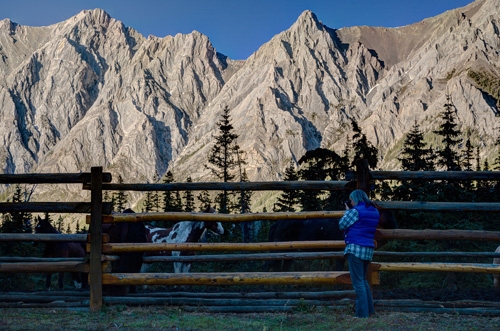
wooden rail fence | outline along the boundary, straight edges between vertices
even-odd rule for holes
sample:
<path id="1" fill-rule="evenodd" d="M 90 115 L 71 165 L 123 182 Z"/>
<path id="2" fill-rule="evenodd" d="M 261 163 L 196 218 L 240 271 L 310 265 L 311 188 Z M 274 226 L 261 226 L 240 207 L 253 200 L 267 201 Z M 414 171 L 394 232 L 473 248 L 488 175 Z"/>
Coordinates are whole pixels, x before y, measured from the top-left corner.
<path id="1" fill-rule="evenodd" d="M 117 258 L 112 254 L 136 251 L 148 252 L 165 250 L 223 252 L 252 252 L 256 253 L 174 257 L 146 257 L 145 262 L 166 261 L 209 261 L 291 259 L 342 258 L 342 252 L 273 252 L 285 250 L 311 249 L 322 250 L 341 250 L 344 246 L 344 241 L 260 243 L 195 243 L 173 244 L 139 244 L 107 243 L 101 229 L 103 223 L 126 222 L 204 220 L 226 222 L 244 222 L 260 220 L 299 219 L 342 217 L 343 211 L 302 212 L 298 213 L 264 213 L 233 215 L 190 213 L 179 212 L 167 213 L 111 214 L 111 204 L 103 202 L 103 190 L 163 191 L 170 190 L 268 190 L 278 191 L 286 189 L 307 190 L 351 190 L 357 187 L 368 191 L 370 180 L 443 180 L 460 178 L 466 180 L 500 180 L 500 172 L 493 171 L 479 172 L 425 172 L 369 171 L 366 160 L 358 163 L 356 181 L 340 181 L 213 183 L 124 184 L 111 184 L 111 174 L 102 172 L 102 167 L 93 167 L 90 173 L 68 174 L 46 174 L 0 175 L 0 184 L 33 183 L 67 184 L 72 183 L 82 184 L 82 188 L 91 191 L 91 202 L 46 202 L 0 203 L 0 212 L 19 212 L 80 213 L 89 214 L 86 221 L 90 224 L 89 235 L 0 234 L 0 241 L 74 241 L 87 242 L 88 258 L 84 260 L 70 260 L 0 257 L 0 272 L 39 272 L 78 271 L 89 272 L 90 294 L 89 306 L 92 311 L 99 310 L 103 305 L 102 284 L 129 285 L 198 285 L 202 284 L 221 285 L 323 284 L 350 283 L 349 272 L 229 273 L 203 273 L 180 275 L 166 273 L 122 274 L 110 272 L 109 262 Z M 377 238 L 386 239 L 451 240 L 474 240 L 500 242 L 500 233 L 487 231 L 423 230 L 396 229 L 377 231 Z M 372 284 L 379 283 L 379 271 L 419 271 L 430 272 L 439 271 L 485 273 L 500 273 L 500 266 L 489 264 L 482 265 L 461 263 L 379 263 L 373 262 Z M 500 203 L 465 203 L 381 201 L 378 206 L 383 209 L 451 211 L 500 212 Z M 454 256 L 465 256 L 500 257 L 500 255 L 491 252 L 479 253 L 455 252 Z M 405 254 L 424 256 L 425 252 L 376 252 L 374 256 Z"/>

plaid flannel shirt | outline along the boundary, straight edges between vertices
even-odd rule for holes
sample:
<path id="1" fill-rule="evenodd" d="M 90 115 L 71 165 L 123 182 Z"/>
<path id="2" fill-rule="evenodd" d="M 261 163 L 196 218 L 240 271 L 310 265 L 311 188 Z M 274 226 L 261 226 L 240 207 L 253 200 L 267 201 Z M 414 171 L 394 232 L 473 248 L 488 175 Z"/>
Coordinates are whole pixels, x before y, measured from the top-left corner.
<path id="1" fill-rule="evenodd" d="M 344 255 L 348 254 L 348 253 L 352 254 L 362 260 L 372 261 L 374 249 L 371 247 L 366 247 L 355 244 L 347 244 L 344 251 Z M 346 211 L 344 215 L 339 221 L 339 228 L 345 231 L 356 222 L 359 220 L 358 211 L 353 208 Z"/>

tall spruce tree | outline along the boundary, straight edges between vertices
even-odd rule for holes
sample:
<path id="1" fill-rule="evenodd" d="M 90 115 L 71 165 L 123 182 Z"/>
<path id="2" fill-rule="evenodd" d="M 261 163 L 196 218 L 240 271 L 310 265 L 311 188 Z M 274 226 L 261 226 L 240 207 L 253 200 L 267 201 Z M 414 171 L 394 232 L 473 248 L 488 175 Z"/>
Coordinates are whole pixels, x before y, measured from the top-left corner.
<path id="1" fill-rule="evenodd" d="M 368 141 L 366 135 L 362 131 L 357 122 L 353 119 L 351 119 L 351 124 L 353 132 L 352 141 L 352 145 L 354 156 L 352 165 L 354 166 L 357 160 L 368 159 L 368 164 L 371 169 L 375 169 L 378 163 L 378 150 L 372 143 Z"/>
<path id="2" fill-rule="evenodd" d="M 434 170 L 433 166 L 431 149 L 426 147 L 424 141 L 423 134 L 417 122 L 415 122 L 410 131 L 406 134 L 403 148 L 398 158 L 404 171 L 429 171 Z M 419 200 L 426 200 L 427 193 L 433 191 L 431 188 L 433 183 L 429 181 L 402 181 L 400 184 L 392 188 L 385 183 L 380 184 L 381 197 L 387 199 L 408 201 Z"/>
<path id="3" fill-rule="evenodd" d="M 144 212 L 150 212 L 153 210 L 152 193 L 151 191 L 147 191 L 146 194 L 146 196 L 144 202 Z M 148 184 L 150 183 L 148 182 L 147 182 Z"/>
<path id="4" fill-rule="evenodd" d="M 184 207 L 184 211 L 189 212 L 195 211 L 194 210 L 195 206 L 194 205 L 194 196 L 191 190 L 186 190 L 184 193 L 184 202 L 185 200 Z M 188 182 L 192 182 L 192 178 L 188 176 L 187 181 Z"/>
<path id="5" fill-rule="evenodd" d="M 152 211 L 158 212 L 161 210 L 160 203 L 159 191 L 154 191 L 151 194 Z M 153 178 L 153 183 L 157 183 L 159 179 L 159 175 L 157 171 L 155 171 L 155 174 Z"/>
<path id="6" fill-rule="evenodd" d="M 163 211 L 167 212 L 174 211 L 179 211 L 174 199 L 172 191 L 167 190 L 163 192 L 163 196 L 162 200 L 163 204 Z M 168 171 L 165 176 L 163 182 L 166 183 L 170 183 L 174 181 L 174 179 L 173 175 L 171 171 Z"/>
<path id="7" fill-rule="evenodd" d="M 210 194 L 208 190 L 203 190 L 196 197 L 199 202 L 199 209 L 200 211 L 204 211 L 207 207 L 212 205 L 212 200 Z"/>
<path id="8" fill-rule="evenodd" d="M 474 157 L 474 150 L 469 136 L 466 141 L 463 160 L 463 170 L 468 171 L 472 171 L 473 169 L 472 161 Z"/>
<path id="9" fill-rule="evenodd" d="M 296 212 L 297 208 L 300 201 L 301 194 L 299 190 L 283 190 L 281 194 L 277 199 L 276 203 L 274 204 L 273 209 L 276 212 Z M 289 166 L 285 170 L 283 178 L 284 181 L 298 181 L 299 177 L 295 168 L 295 163 L 291 159 Z"/>
<path id="10" fill-rule="evenodd" d="M 444 110 L 440 116 L 442 122 L 438 130 L 435 130 L 434 133 L 442 137 L 442 140 L 444 147 L 436 152 L 437 156 L 437 165 L 443 167 L 448 171 L 461 171 L 459 154 L 457 150 L 458 145 L 461 143 L 462 139 L 460 138 L 462 134 L 459 130 L 456 121 L 456 109 L 451 99 L 451 95 L 446 95 L 447 100 L 444 106 Z"/>
<path id="11" fill-rule="evenodd" d="M 123 212 L 128 201 L 128 199 L 127 194 L 123 191 L 121 190 L 114 194 L 114 209 L 119 213 Z M 120 174 L 118 176 L 118 183 L 122 184 L 123 183 L 123 179 Z"/>
<path id="12" fill-rule="evenodd" d="M 11 233 L 30 233 L 33 231 L 31 221 L 32 217 L 31 213 L 27 212 L 10 212 L 10 217 L 6 217 L 2 225 L 2 232 Z M 34 189 L 29 192 L 25 186 L 24 190 L 19 184 L 16 184 L 13 196 L 12 197 L 12 203 L 18 203 L 29 202 Z"/>
<path id="13" fill-rule="evenodd" d="M 496 148 L 497 146 L 497 155 L 494 161 L 494 164 L 493 169 L 496 170 L 500 170 L 500 135 L 496 138 L 495 143 Z"/>
<path id="14" fill-rule="evenodd" d="M 236 176 L 232 173 L 239 165 L 241 161 L 239 161 L 239 146 L 235 143 L 238 136 L 234 131 L 233 125 L 231 124 L 230 109 L 226 106 L 223 111 L 221 118 L 217 123 L 219 130 L 219 134 L 215 138 L 215 143 L 211 148 L 208 160 L 209 165 L 206 166 L 211 172 L 217 178 L 225 182 L 231 182 Z M 219 204 L 219 213 L 229 213 L 231 208 L 230 203 L 230 192 L 224 190 L 221 194 L 217 196 L 216 200 Z"/>
<path id="15" fill-rule="evenodd" d="M 300 167 L 297 173 L 302 180 L 338 180 L 342 171 L 339 166 L 341 163 L 341 157 L 333 151 L 322 148 L 318 148 L 314 150 L 307 151 L 305 155 L 298 160 Z M 301 206 L 303 211 L 312 211 L 326 209 L 334 209 L 336 208 L 331 206 L 331 201 L 341 199 L 336 192 L 330 192 L 331 197 L 323 198 L 327 192 L 323 191 L 303 191 L 301 194 Z M 325 207 L 325 202 L 328 201 L 330 206 Z M 336 203 L 340 206 L 340 200 Z"/>
<path id="16" fill-rule="evenodd" d="M 247 213 L 251 213 L 251 199 L 253 192 L 249 190 L 241 190 L 237 205 L 237 206 L 242 214 Z M 256 222 L 241 222 L 240 225 L 242 234 L 242 238 L 243 242 L 249 242 L 253 241 L 253 237 L 254 229 Z M 248 182 L 248 178 L 245 170 L 243 170 L 241 174 L 240 182 Z"/>
<path id="17" fill-rule="evenodd" d="M 401 163 L 403 171 L 429 171 L 434 170 L 434 166 L 432 160 L 433 155 L 430 154 L 430 149 L 425 147 L 423 134 L 418 123 L 417 124 L 416 120 L 410 131 L 406 136 L 404 142 L 404 146 L 398 159 Z"/>
<path id="18" fill-rule="evenodd" d="M 346 142 L 344 150 L 340 159 L 340 165 L 339 165 L 342 175 L 343 173 L 342 179 L 346 178 L 348 172 L 352 171 L 352 164 L 350 161 L 350 156 L 352 152 L 352 142 L 351 137 L 347 136 L 346 138 Z"/>
<path id="19" fill-rule="evenodd" d="M 182 211 L 183 209 L 182 197 L 180 192 L 179 191 L 175 191 L 173 194 L 173 203 L 174 211 Z"/>

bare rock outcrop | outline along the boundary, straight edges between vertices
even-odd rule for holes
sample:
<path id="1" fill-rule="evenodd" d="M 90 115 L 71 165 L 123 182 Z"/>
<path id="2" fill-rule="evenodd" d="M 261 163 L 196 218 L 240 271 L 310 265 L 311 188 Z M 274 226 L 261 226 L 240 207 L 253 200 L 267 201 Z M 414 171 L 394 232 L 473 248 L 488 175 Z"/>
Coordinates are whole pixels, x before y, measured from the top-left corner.
<path id="1" fill-rule="evenodd" d="M 90 167 L 98 165 L 129 182 L 150 182 L 172 169 L 177 180 L 184 181 L 189 175 L 194 181 L 213 180 L 205 166 L 222 109 L 229 106 L 233 125 L 239 136 L 238 142 L 247 160 L 247 173 L 250 180 L 279 180 L 290 160 L 297 160 L 308 150 L 320 147 L 329 148 L 340 154 L 345 147 L 346 137 L 351 135 L 349 120 L 355 119 L 370 140 L 380 151 L 380 169 L 398 169 L 397 153 L 405 134 L 417 120 L 431 145 L 439 149 L 439 143 L 430 133 L 435 129 L 447 95 L 453 99 L 462 132 L 469 132 L 473 144 L 481 147 L 481 158 L 496 157 L 493 144 L 498 135 L 497 125 L 499 112 L 496 101 L 470 78 L 469 71 L 483 71 L 500 78 L 500 23 L 498 19 L 500 0 L 477 0 L 471 4 L 405 27 L 389 28 L 359 26 L 336 30 L 323 25 L 313 12 L 305 11 L 290 28 L 276 35 L 246 60 L 234 61 L 217 52 L 208 37 L 197 31 L 163 38 L 145 37 L 99 9 L 84 11 L 63 22 L 45 27 L 25 27 L 6 19 L 0 22 L 0 171 L 4 173 L 89 171 Z M 51 187 L 39 192 L 51 195 Z"/>

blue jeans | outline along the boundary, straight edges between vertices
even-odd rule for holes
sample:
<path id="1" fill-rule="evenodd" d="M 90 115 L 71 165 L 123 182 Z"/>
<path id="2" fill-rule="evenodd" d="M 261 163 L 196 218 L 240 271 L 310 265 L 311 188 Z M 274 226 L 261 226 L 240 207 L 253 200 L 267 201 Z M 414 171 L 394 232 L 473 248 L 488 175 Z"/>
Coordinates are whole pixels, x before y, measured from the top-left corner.
<path id="1" fill-rule="evenodd" d="M 367 273 L 370 262 L 366 260 L 362 260 L 351 254 L 346 255 L 349 267 L 350 275 L 352 283 L 356 296 L 356 311 L 355 315 L 358 317 L 367 317 L 374 313 L 374 308 L 372 295 L 370 286 L 366 278 Z"/>

